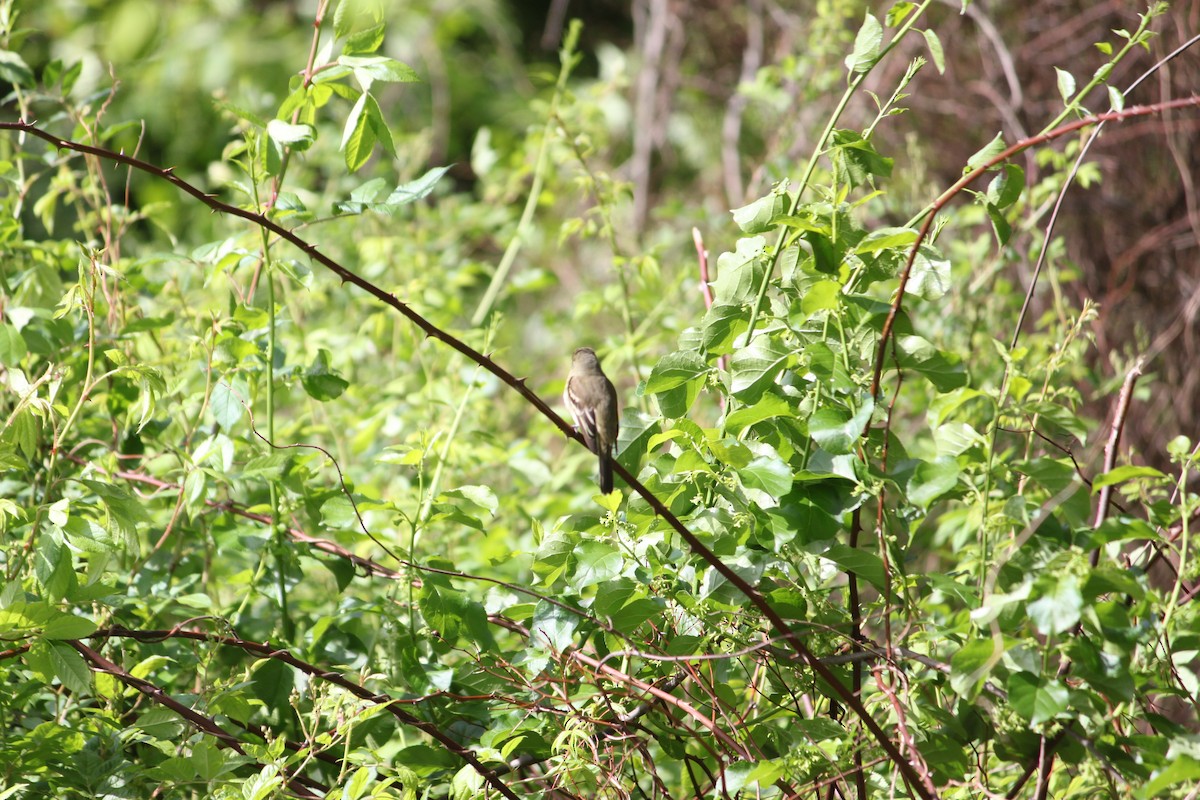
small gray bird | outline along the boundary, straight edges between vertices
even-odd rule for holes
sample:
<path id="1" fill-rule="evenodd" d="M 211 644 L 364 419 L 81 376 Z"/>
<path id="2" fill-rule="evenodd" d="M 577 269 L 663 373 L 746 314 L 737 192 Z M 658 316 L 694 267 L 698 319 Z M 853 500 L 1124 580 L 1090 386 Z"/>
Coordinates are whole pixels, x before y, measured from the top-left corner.
<path id="1" fill-rule="evenodd" d="M 592 348 L 582 347 L 574 352 L 571 369 L 563 395 L 564 403 L 574 419 L 577 428 L 589 449 L 599 456 L 599 488 L 602 493 L 607 494 L 613 490 L 612 452 L 617 440 L 619 426 L 617 393 L 613 385 L 602 371 L 598 358 Z"/>

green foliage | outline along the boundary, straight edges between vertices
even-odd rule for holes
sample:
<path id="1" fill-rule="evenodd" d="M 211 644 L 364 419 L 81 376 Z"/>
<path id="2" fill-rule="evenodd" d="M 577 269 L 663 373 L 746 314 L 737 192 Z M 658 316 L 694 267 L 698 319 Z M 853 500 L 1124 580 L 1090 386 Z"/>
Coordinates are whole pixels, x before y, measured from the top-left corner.
<path id="1" fill-rule="evenodd" d="M 347 1 L 325 8 L 308 42 L 269 13 L 261 25 L 280 34 L 253 59 L 204 62 L 220 97 L 196 103 L 195 119 L 222 120 L 215 150 L 194 126 L 138 158 L 183 153 L 182 169 L 127 171 L 143 116 L 153 143 L 168 94 L 152 53 L 174 61 L 185 32 L 216 40 L 188 3 L 178 12 L 134 0 L 85 13 L 126 35 L 110 44 L 122 87 L 102 85 L 78 60 L 36 51 L 37 33 L 54 34 L 61 11 L 0 2 L 0 78 L 12 84 L 11 106 L 40 129 L 93 148 L 88 155 L 9 130 L 0 139 L 0 382 L 0 630 L 8 648 L 0 652 L 0 797 L 235 797 L 730 796 L 883 796 L 1020 795 L 1043 777 L 1059 798 L 1183 796 L 1200 775 L 1193 736 L 1196 675 L 1193 443 L 1173 443 L 1174 473 L 1093 458 L 1113 432 L 1087 410 L 1128 389 L 1100 384 L 1083 361 L 1097 309 L 1058 302 L 1023 333 L 1016 322 L 1022 299 L 1001 272 L 1033 250 L 1038 213 L 1071 167 L 1065 155 L 1036 186 L 993 140 L 963 167 L 980 173 L 969 191 L 889 225 L 901 163 L 877 149 L 874 126 L 902 112 L 903 90 L 925 63 L 914 61 L 869 128 L 851 129 L 836 107 L 807 167 L 721 221 L 710 307 L 699 306 L 691 266 L 665 247 L 621 235 L 630 205 L 610 124 L 623 76 L 577 77 L 579 28 L 570 28 L 557 70 L 473 140 L 474 187 L 452 186 L 450 164 L 429 164 L 429 122 L 393 112 L 426 76 L 392 55 L 433 43 L 461 56 L 469 38 L 502 30 L 497 6 L 479 2 L 478 15 Z M 593 455 L 567 441 L 522 391 L 556 397 L 575 345 L 608 343 L 606 369 L 628 393 L 617 457 L 643 488 L 593 497 Z M 848 101 L 902 38 L 920 35 L 939 72 L 946 57 L 920 2 L 867 12 L 843 60 L 809 64 L 814 85 L 844 85 Z M 294 232 L 378 291 L 368 299 L 261 226 L 263 218 Z M 1080 89 L 1061 68 L 1064 114 L 1082 114 L 1103 76 Z M 169 182 L 174 175 L 240 210 L 219 215 Z M 450 335 L 434 341 L 396 312 L 401 304 Z M 211 22 L 250 47 L 249 22 L 239 17 Z M 768 65 L 746 91 L 766 97 L 782 65 Z M 1147 576 L 1166 551 L 1176 575 L 1164 589 Z M 1156 6 L 1112 60 L 1145 43 Z M 1051 248 L 1054 287 L 1069 279 L 1070 263 Z M 841 26 L 850 4 L 833 4 L 818 25 Z M 680 208 L 657 224 L 683 230 L 691 212 Z"/>

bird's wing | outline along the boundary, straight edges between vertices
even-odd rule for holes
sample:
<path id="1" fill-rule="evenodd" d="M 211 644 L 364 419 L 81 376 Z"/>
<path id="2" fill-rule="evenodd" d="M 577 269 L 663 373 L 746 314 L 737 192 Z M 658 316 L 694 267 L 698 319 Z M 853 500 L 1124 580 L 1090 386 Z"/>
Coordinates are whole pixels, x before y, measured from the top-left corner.
<path id="1" fill-rule="evenodd" d="M 597 452 L 597 419 L 595 409 L 584 404 L 578 390 L 585 378 L 575 376 L 568 381 L 564 395 L 577 427 L 584 439 L 586 445 L 593 453 Z"/>

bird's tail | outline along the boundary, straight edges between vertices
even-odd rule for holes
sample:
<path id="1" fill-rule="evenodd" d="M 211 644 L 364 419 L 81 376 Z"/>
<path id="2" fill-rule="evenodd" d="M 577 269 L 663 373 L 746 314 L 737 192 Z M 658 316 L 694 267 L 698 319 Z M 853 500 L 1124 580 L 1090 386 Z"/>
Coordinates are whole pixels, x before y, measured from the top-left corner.
<path id="1" fill-rule="evenodd" d="M 613 491 L 613 470 L 611 454 L 603 451 L 599 455 L 599 486 L 601 494 L 607 494 Z"/>

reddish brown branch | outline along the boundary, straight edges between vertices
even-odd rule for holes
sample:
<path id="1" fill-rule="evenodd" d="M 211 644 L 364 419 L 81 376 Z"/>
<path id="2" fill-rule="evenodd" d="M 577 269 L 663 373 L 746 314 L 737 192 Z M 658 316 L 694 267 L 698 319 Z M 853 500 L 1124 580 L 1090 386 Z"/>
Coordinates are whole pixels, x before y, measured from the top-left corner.
<path id="1" fill-rule="evenodd" d="M 1118 398 L 1118 402 L 1110 429 L 1110 434 L 1105 446 L 1102 474 L 1111 471 L 1114 467 L 1120 439 L 1122 433 L 1135 383 L 1142 373 L 1143 361 L 1140 357 L 1127 373 Z M 1112 491 L 1112 484 L 1107 484 L 1101 487 L 1093 527 L 1098 528 L 1105 521 Z M 1092 553 L 1092 566 L 1096 566 L 1098 559 L 1098 549 Z"/>
<path id="2" fill-rule="evenodd" d="M 704 299 L 706 310 L 711 310 L 715 302 L 712 290 L 711 282 L 716 279 L 711 276 L 709 266 L 709 255 L 703 241 L 702 235 L 698 228 L 693 227 L 692 231 L 694 245 L 697 252 L 701 291 Z M 721 355 L 718 360 L 720 368 L 724 371 L 729 371 L 729 359 L 727 355 Z M 722 410 L 724 410 L 724 400 L 722 396 Z"/>

